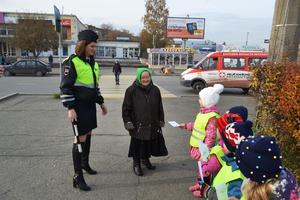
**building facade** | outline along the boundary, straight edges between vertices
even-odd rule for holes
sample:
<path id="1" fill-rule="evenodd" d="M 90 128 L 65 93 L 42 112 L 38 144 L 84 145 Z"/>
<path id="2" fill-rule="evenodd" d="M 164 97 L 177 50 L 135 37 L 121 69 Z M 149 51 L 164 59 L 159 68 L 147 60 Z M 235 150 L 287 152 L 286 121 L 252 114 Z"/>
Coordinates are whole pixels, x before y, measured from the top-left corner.
<path id="1" fill-rule="evenodd" d="M 83 24 L 75 15 L 62 15 L 61 26 L 61 31 L 62 45 L 61 49 L 52 49 L 46 52 L 42 52 L 39 57 L 45 59 L 52 55 L 57 63 L 58 62 L 59 50 L 60 50 L 63 58 L 75 52 L 76 44 L 78 40 L 78 33 L 85 29 L 90 29 L 96 31 L 99 36 L 97 44 L 96 59 L 131 59 L 135 60 L 139 58 L 140 54 L 140 43 L 138 38 L 129 33 L 115 30 L 106 30 Z M 9 12 L 0 12 L 0 56 L 5 56 L 8 60 L 10 59 L 14 60 L 18 58 L 32 56 L 25 51 L 14 46 L 13 42 L 11 40 L 14 36 L 15 32 L 14 29 L 18 24 L 18 20 L 24 18 L 39 19 L 50 21 L 55 29 L 55 18 L 54 14 L 29 13 Z"/>
<path id="2" fill-rule="evenodd" d="M 103 58 L 122 59 L 138 59 L 140 55 L 140 44 L 139 42 L 131 41 L 122 41 L 118 40 L 112 41 L 103 41 L 99 40 L 97 44 L 97 48 L 96 57 L 99 58 Z"/>
<path id="3" fill-rule="evenodd" d="M 22 18 L 26 18 L 41 19 L 51 21 L 53 25 L 53 28 L 55 28 L 55 18 L 54 14 L 27 13 L 11 12 L 0 12 L 0 55 L 10 58 L 15 58 L 28 56 L 26 52 L 21 49 L 16 48 L 10 40 L 14 37 L 14 29 L 18 24 L 18 19 Z M 85 29 L 88 27 L 82 23 L 75 15 L 62 15 L 62 19 L 61 23 L 62 29 L 61 33 L 62 41 L 62 46 L 61 51 L 63 56 L 66 56 L 74 52 L 76 44 L 78 40 L 77 36 L 80 31 Z M 50 51 L 41 53 L 40 57 L 47 57 L 52 54 L 54 57 L 58 56 L 59 49 L 55 49 Z"/>

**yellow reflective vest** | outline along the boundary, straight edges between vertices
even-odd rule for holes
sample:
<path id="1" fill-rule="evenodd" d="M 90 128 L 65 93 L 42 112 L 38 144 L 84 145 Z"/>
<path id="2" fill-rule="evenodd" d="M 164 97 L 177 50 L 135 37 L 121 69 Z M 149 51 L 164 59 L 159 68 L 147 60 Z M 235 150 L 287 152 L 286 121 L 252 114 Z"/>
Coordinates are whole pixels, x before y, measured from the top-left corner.
<path id="1" fill-rule="evenodd" d="M 220 184 L 225 183 L 228 191 L 228 189 L 229 183 L 232 181 L 237 180 L 239 179 L 244 180 L 245 178 L 242 173 L 239 169 L 237 169 L 234 171 L 232 171 L 232 166 L 226 164 L 226 163 L 222 158 L 223 155 L 224 157 L 224 154 L 221 148 L 221 146 L 217 145 L 219 146 L 216 146 L 212 149 L 211 154 L 215 154 L 222 167 L 215 177 L 214 177 L 212 185 L 214 187 L 218 187 Z M 241 199 L 242 200 L 246 199 L 242 196 Z"/>
<path id="2" fill-rule="evenodd" d="M 200 113 L 198 114 L 194 123 L 194 127 L 190 138 L 190 146 L 195 147 L 199 147 L 199 140 L 204 141 L 204 140 L 206 136 L 206 127 L 208 122 L 210 118 L 214 117 L 219 118 L 220 116 L 218 113 L 214 112 L 210 112 L 208 113 L 204 113 L 206 114 Z"/>
<path id="3" fill-rule="evenodd" d="M 72 60 L 72 61 L 74 64 L 77 76 L 76 79 L 74 86 L 81 86 L 89 88 L 95 88 L 94 81 L 94 77 L 92 68 L 88 62 L 85 62 L 82 60 L 77 56 L 75 56 Z M 93 66 L 96 81 L 96 85 L 98 85 L 99 79 L 99 67 L 97 62 L 95 62 L 94 67 Z"/>

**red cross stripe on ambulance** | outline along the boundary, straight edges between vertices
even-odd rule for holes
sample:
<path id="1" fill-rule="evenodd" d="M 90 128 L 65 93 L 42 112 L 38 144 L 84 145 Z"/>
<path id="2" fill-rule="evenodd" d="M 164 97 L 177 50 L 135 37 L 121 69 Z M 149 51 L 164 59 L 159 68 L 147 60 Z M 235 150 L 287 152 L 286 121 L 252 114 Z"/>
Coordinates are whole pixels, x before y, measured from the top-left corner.
<path id="1" fill-rule="evenodd" d="M 226 73 L 224 72 L 220 72 L 219 75 L 220 78 L 225 78 L 226 77 Z"/>

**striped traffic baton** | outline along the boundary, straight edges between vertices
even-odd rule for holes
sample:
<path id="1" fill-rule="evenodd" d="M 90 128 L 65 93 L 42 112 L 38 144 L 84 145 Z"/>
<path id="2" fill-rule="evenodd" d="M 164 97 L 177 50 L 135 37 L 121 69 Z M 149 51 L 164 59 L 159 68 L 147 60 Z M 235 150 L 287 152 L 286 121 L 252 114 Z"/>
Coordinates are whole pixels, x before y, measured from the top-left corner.
<path id="1" fill-rule="evenodd" d="M 81 153 L 82 153 L 82 147 L 80 141 L 78 132 L 77 123 L 75 120 L 73 123 L 72 121 L 72 126 L 74 135 L 76 139 L 76 143 L 78 147 L 78 151 Z"/>

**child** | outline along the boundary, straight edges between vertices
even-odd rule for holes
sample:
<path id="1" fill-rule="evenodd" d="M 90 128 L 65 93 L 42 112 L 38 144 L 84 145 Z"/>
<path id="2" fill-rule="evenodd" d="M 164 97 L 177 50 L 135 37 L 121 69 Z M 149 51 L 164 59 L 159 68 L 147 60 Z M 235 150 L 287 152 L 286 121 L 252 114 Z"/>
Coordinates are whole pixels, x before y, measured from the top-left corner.
<path id="1" fill-rule="evenodd" d="M 248 116 L 248 111 L 246 107 L 242 106 L 237 106 L 230 108 L 226 113 L 219 118 L 217 120 L 217 128 L 218 138 L 221 138 L 220 132 L 221 134 L 225 129 L 228 124 L 235 122 L 243 122 L 247 120 Z M 223 142 L 222 139 L 219 143 L 218 147 L 214 147 L 209 159 L 207 162 L 203 162 L 202 165 L 203 176 L 205 177 L 209 177 L 211 175 L 215 175 L 221 168 L 221 164 L 220 164 L 216 155 L 218 152 L 224 155 L 221 146 L 223 146 Z M 199 186 L 198 181 L 195 185 L 189 188 L 190 191 L 193 192 L 200 189 L 200 184 Z M 210 178 L 206 178 L 206 182 L 207 184 L 211 184 L 210 182 Z"/>
<path id="2" fill-rule="evenodd" d="M 230 108 L 228 111 L 219 118 L 217 120 L 217 125 L 219 133 L 221 133 L 225 128 L 228 124 L 235 122 L 245 122 L 248 118 L 248 111 L 246 107 L 242 106 L 237 106 Z"/>
<path id="3" fill-rule="evenodd" d="M 192 132 L 190 139 L 190 156 L 196 160 L 199 160 L 201 157 L 198 147 L 199 147 L 199 141 L 203 141 L 209 149 L 213 147 L 215 143 L 216 135 L 216 119 L 219 117 L 217 105 L 220 98 L 220 93 L 224 90 L 224 86 L 220 84 L 216 84 L 212 87 L 205 88 L 199 92 L 199 99 L 200 111 L 196 118 L 195 122 L 191 123 L 181 124 L 180 128 L 188 130 Z"/>
<path id="4" fill-rule="evenodd" d="M 220 145 L 214 147 L 211 151 L 211 156 L 214 155 L 218 162 L 219 170 L 215 172 L 213 181 L 212 185 L 214 188 L 218 187 L 222 184 L 226 184 L 226 190 L 228 197 L 233 198 L 240 199 L 242 195 L 241 189 L 240 189 L 244 178 L 237 165 L 234 158 L 234 153 L 238 144 L 243 140 L 253 135 L 252 126 L 252 121 L 246 121 L 241 123 L 237 122 L 232 123 L 226 126 L 225 130 L 221 132 L 221 139 L 219 143 Z M 207 198 L 214 199 L 209 192 L 211 187 L 206 184 L 202 184 L 200 190 L 193 191 L 193 195 L 197 197 L 203 197 Z M 211 170 L 205 163 L 202 167 L 203 175 L 206 176 L 210 174 Z"/>
<path id="5" fill-rule="evenodd" d="M 264 136 L 260 136 L 255 138 L 250 138 L 241 142 L 236 152 L 236 157 L 237 163 L 240 169 L 244 176 L 248 178 L 244 182 L 242 187 L 244 198 L 248 200 L 254 199 L 257 200 L 300 200 L 300 191 L 299 187 L 295 178 L 290 171 L 282 166 L 280 151 L 274 137 Z"/>

